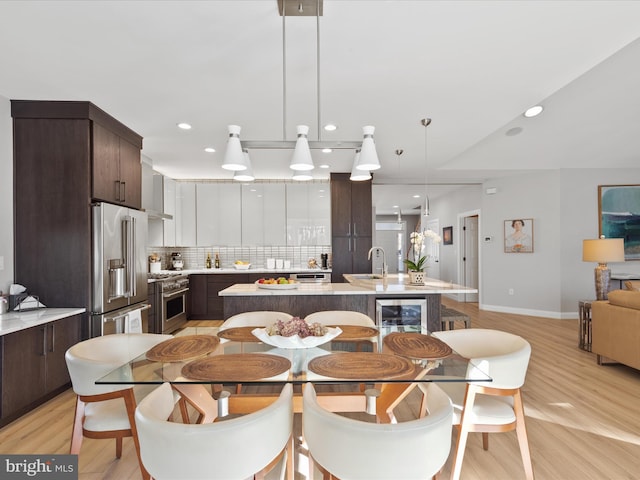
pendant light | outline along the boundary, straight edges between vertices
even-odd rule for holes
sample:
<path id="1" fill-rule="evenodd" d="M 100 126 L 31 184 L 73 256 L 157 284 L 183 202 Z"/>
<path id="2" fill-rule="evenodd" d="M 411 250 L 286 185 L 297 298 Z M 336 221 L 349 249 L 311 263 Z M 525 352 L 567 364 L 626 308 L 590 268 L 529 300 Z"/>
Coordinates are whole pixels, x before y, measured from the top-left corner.
<path id="1" fill-rule="evenodd" d="M 366 126 L 362 128 L 364 136 L 359 159 L 356 168 L 359 170 L 365 170 L 369 171 L 378 169 L 381 167 L 376 150 L 373 135 L 375 128 L 374 126 Z"/>
<path id="2" fill-rule="evenodd" d="M 297 139 L 293 155 L 290 164 L 290 169 L 298 171 L 306 171 L 314 169 L 314 166 L 308 142 L 308 135 L 309 127 L 305 125 L 297 125 Z"/>
<path id="3" fill-rule="evenodd" d="M 356 152 L 350 178 L 351 181 L 362 181 L 372 179 L 370 171 L 366 170 L 358 170 L 357 167 L 358 162 L 361 152 L 359 148 Z"/>
<path id="4" fill-rule="evenodd" d="M 223 169 L 235 171 L 242 171 L 248 169 L 247 161 L 244 155 L 240 141 L 239 135 L 242 127 L 235 125 L 229 125 L 228 127 L 229 137 L 227 143 L 227 147 L 224 160 L 222 167 Z"/>
<path id="5" fill-rule="evenodd" d="M 425 195 L 424 216 L 428 217 L 430 213 L 429 199 L 428 194 L 428 174 L 427 151 L 427 127 L 431 124 L 432 120 L 431 118 L 422 118 L 421 123 L 425 128 L 425 138 L 424 145 L 425 151 L 424 155 L 425 175 Z"/>
<path id="6" fill-rule="evenodd" d="M 248 151 L 247 149 L 243 149 L 243 155 L 246 161 L 247 167 L 245 170 L 239 171 L 234 172 L 233 179 L 237 181 L 249 182 L 256 180 L 252 170 L 251 162 Z"/>

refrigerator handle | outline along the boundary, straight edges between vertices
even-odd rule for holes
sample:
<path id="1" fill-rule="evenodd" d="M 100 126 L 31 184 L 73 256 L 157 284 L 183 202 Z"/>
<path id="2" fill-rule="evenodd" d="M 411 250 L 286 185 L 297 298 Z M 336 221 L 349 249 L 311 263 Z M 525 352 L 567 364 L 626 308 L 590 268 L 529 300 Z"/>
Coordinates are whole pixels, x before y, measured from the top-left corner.
<path id="1" fill-rule="evenodd" d="M 136 231 L 137 233 L 136 218 L 131 216 L 129 235 L 130 235 L 131 249 L 129 253 L 130 263 L 130 268 L 131 296 L 134 297 L 137 295 L 136 280 L 137 273 L 136 271 L 137 263 L 138 259 L 136 258 L 137 252 Z"/>
<path id="2" fill-rule="evenodd" d="M 134 297 L 136 292 L 135 279 L 135 252 L 134 227 L 133 222 L 136 220 L 129 216 L 125 216 L 123 220 L 123 233 L 124 255 L 126 271 L 127 290 L 126 297 Z"/>

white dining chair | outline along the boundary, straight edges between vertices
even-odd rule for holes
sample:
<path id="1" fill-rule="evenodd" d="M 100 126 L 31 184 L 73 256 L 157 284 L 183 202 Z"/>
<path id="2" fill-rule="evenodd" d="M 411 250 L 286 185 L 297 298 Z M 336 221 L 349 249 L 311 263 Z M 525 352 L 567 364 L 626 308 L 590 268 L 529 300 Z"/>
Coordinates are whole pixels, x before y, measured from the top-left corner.
<path id="1" fill-rule="evenodd" d="M 281 461 L 292 479 L 293 451 L 293 390 L 290 384 L 284 386 L 278 398 L 265 408 L 239 417 L 207 424 L 186 424 L 167 421 L 174 408 L 171 384 L 165 383 L 149 394 L 137 407 L 135 417 L 140 443 L 141 458 L 145 467 L 155 480 L 196 480 L 200 479 L 223 480 L 254 478 L 263 479 L 265 474 Z"/>
<path id="2" fill-rule="evenodd" d="M 458 430 L 458 434 L 452 467 L 451 480 L 458 480 L 460 476 L 467 439 L 470 432 L 482 432 L 483 448 L 488 449 L 489 433 L 516 430 L 526 478 L 532 480 L 534 476 L 526 430 L 521 388 L 524 383 L 531 352 L 530 344 L 520 336 L 497 330 L 471 328 L 437 332 L 432 334 L 446 343 L 457 353 L 471 360 L 466 374 L 472 379 L 476 368 L 492 377 L 492 382 L 444 382 L 439 384 L 452 400 L 454 408 L 454 423 Z"/>
<path id="3" fill-rule="evenodd" d="M 428 384 L 425 388 L 428 394 L 428 415 L 419 419 L 393 424 L 372 423 L 349 418 L 326 410 L 318 402 L 314 386 L 308 383 L 304 389 L 302 422 L 304 439 L 308 447 L 312 474 L 315 462 L 326 479 L 337 477 L 343 480 L 415 480 L 435 478 L 446 462 L 451 448 L 452 422 L 453 411 L 450 399 L 436 384 Z"/>
<path id="4" fill-rule="evenodd" d="M 284 312 L 272 311 L 248 311 L 231 316 L 223 322 L 223 324 L 219 327 L 219 331 L 235 327 L 243 327 L 247 326 L 264 327 L 272 325 L 278 320 L 287 321 L 291 319 L 292 315 Z"/>
<path id="5" fill-rule="evenodd" d="M 149 388 L 126 385 L 96 385 L 96 380 L 142 354 L 159 343 L 172 338 L 172 335 L 142 334 L 116 334 L 97 337 L 75 344 L 66 351 L 65 358 L 70 376 L 73 390 L 76 395 L 76 405 L 71 438 L 70 454 L 80 454 L 83 437 L 98 439 L 116 438 L 116 457 L 121 458 L 123 437 L 133 437 L 135 447 L 139 459 L 139 448 L 134 419 L 136 404 L 149 390 Z M 130 371 L 125 371 L 122 380 L 131 380 Z M 148 476 L 140 462 L 143 479 Z"/>
<path id="6" fill-rule="evenodd" d="M 310 323 L 317 322 L 326 325 L 337 325 L 335 326 L 347 325 L 364 326 L 376 328 L 375 322 L 367 315 L 361 312 L 344 310 L 331 310 L 329 311 L 321 311 L 312 313 L 306 316 L 304 320 Z M 362 344 L 370 344 L 374 352 L 378 351 L 378 336 L 376 335 L 362 341 L 356 341 L 356 351 L 361 351 Z"/>

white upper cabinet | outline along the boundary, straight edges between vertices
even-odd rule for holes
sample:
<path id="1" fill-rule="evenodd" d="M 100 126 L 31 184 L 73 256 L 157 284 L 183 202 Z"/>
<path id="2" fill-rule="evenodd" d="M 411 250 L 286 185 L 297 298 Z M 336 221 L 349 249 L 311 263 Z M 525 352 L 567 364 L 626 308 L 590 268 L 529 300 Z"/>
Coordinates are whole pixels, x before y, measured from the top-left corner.
<path id="1" fill-rule="evenodd" d="M 166 243 L 168 235 L 165 231 L 165 246 L 270 246 L 274 245 L 303 246 L 331 245 L 331 207 L 329 182 L 296 183 L 258 182 L 248 184 L 195 181 L 176 181 L 174 187 L 175 204 L 173 208 L 174 220 L 168 222 L 175 225 L 175 238 L 173 243 Z"/>
<path id="2" fill-rule="evenodd" d="M 209 246 L 213 245 L 226 246 L 241 246 L 241 192 L 239 184 L 214 183 L 196 183 L 196 221 L 197 225 L 196 238 L 197 246 Z"/>
<path id="3" fill-rule="evenodd" d="M 276 183 L 242 184 L 242 246 L 284 245 L 286 241 L 285 185 Z"/>
<path id="4" fill-rule="evenodd" d="M 163 207 L 162 212 L 167 215 L 170 215 L 172 218 L 163 221 L 163 226 L 164 246 L 174 246 L 179 245 L 176 241 L 176 223 L 175 219 L 176 209 L 176 184 L 175 180 L 165 176 L 163 179 Z"/>
<path id="5" fill-rule="evenodd" d="M 176 182 L 176 212 L 174 217 L 175 221 L 176 234 L 176 245 L 181 246 L 197 246 L 196 237 L 197 226 L 196 219 L 196 184 L 192 182 Z"/>
<path id="6" fill-rule="evenodd" d="M 330 187 L 328 183 L 312 183 L 286 184 L 286 226 L 287 235 L 286 244 L 293 246 L 331 245 L 331 210 Z"/>

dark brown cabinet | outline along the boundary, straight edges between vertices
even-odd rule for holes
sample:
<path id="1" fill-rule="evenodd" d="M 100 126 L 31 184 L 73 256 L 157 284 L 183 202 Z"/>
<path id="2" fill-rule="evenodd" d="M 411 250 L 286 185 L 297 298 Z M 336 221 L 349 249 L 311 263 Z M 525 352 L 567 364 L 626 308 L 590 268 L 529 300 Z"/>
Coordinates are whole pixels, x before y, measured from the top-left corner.
<path id="1" fill-rule="evenodd" d="M 120 176 L 130 169 L 140 171 L 135 174 L 127 173 L 123 195 L 127 202 L 114 202 L 140 209 L 141 195 L 140 162 L 141 137 L 90 102 L 11 100 L 14 140 L 14 210 L 15 282 L 26 286 L 28 291 L 38 295 L 42 303 L 50 307 L 82 307 L 91 312 L 92 258 L 91 248 L 92 242 L 91 204 L 93 200 L 106 200 L 100 191 L 100 182 L 94 180 L 111 175 L 111 169 L 117 167 Z M 84 314 L 83 339 L 89 335 L 88 314 Z"/>
<path id="2" fill-rule="evenodd" d="M 81 315 L 76 315 L 38 326 L 1 336 L 2 376 L 2 400 L 0 425 L 6 424 L 69 386 L 70 379 L 64 356 L 67 349 L 80 340 Z"/>
<path id="3" fill-rule="evenodd" d="M 190 310 L 189 320 L 224 320 L 223 297 L 218 296 L 218 292 L 232 285 L 239 283 L 249 283 L 249 274 L 198 274 L 189 276 Z"/>
<path id="4" fill-rule="evenodd" d="M 121 204 L 135 208 L 141 208 L 141 175 L 140 148 L 132 144 L 98 123 L 92 122 L 92 142 L 93 150 L 92 161 L 93 165 L 92 184 L 93 199 Z"/>
<path id="5" fill-rule="evenodd" d="M 331 210 L 332 252 L 332 282 L 337 283 L 344 282 L 343 273 L 360 273 L 371 272 L 371 263 L 367 257 L 372 244 L 373 221 L 371 180 L 354 182 L 349 180 L 350 175 L 341 173 L 331 173 Z"/>

